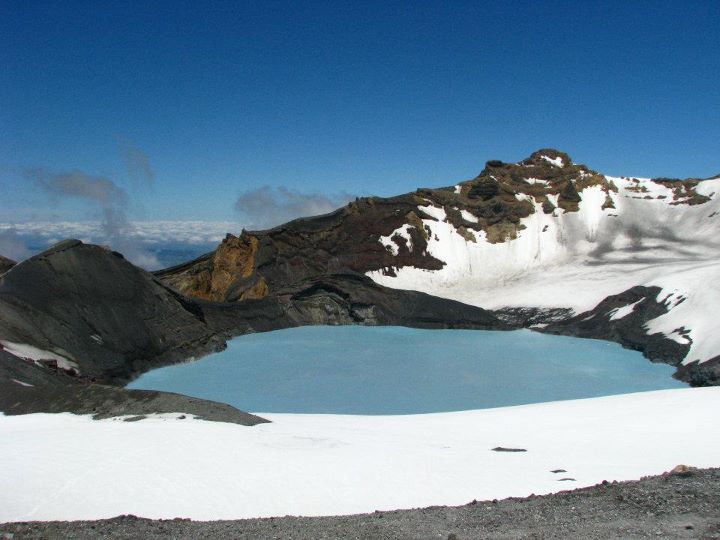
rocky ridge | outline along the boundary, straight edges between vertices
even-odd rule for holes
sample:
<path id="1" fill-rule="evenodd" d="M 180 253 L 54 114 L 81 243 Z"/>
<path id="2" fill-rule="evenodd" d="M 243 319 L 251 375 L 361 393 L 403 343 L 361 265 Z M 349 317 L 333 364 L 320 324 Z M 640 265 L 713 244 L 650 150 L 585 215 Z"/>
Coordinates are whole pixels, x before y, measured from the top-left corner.
<path id="1" fill-rule="evenodd" d="M 362 273 L 381 271 L 392 276 L 396 269 L 408 266 L 432 271 L 441 269 L 446 264 L 428 251 L 428 241 L 432 233 L 422 220 L 447 221 L 469 242 L 479 242 L 479 237 L 492 244 L 513 241 L 524 227 L 522 220 L 535 212 L 538 204 L 545 214 L 578 212 L 582 191 L 593 186 L 599 187 L 605 195 L 602 210 L 616 208 L 611 193 L 618 193 L 618 187 L 613 181 L 583 165 L 573 163 L 567 154 L 551 149 L 541 149 L 517 164 L 491 160 L 477 177 L 450 187 L 420 190 L 391 198 L 363 197 L 327 215 L 298 219 L 266 231 L 244 231 L 238 236 L 228 234 L 215 251 L 188 263 L 157 272 L 159 278 L 188 296 L 219 301 L 234 301 L 265 296 L 278 288 L 308 277 L 346 271 Z M 655 183 L 672 189 L 673 198 L 670 204 L 700 205 L 711 199 L 694 191 L 700 180 L 654 179 Z M 637 182 L 636 193 L 646 193 L 647 189 L 636 179 L 628 179 Z"/>
<path id="2" fill-rule="evenodd" d="M 573 164 L 568 155 L 548 148 L 536 152 L 520 163 L 489 162 L 477 177 L 453 187 L 419 189 L 415 192 L 391 198 L 368 197 L 359 199 L 328 215 L 298 219 L 266 231 L 243 231 L 238 237 L 229 233 L 215 251 L 191 262 L 157 272 L 157 277 L 188 296 L 219 301 L 231 301 L 263 297 L 275 290 L 309 277 L 348 271 L 360 273 L 379 271 L 392 275 L 397 268 L 408 266 L 429 270 L 439 270 L 446 264 L 428 252 L 428 240 L 433 232 L 422 221 L 446 219 L 469 241 L 476 242 L 480 233 L 492 244 L 514 240 L 523 226 L 520 220 L 536 211 L 529 197 L 535 197 L 548 215 L 558 208 L 565 212 L 577 212 L 580 199 L 577 190 L 598 185 L 606 192 L 617 191 L 616 187 L 602 175 L 582 165 Z M 445 215 L 438 217 L 438 209 Z"/>

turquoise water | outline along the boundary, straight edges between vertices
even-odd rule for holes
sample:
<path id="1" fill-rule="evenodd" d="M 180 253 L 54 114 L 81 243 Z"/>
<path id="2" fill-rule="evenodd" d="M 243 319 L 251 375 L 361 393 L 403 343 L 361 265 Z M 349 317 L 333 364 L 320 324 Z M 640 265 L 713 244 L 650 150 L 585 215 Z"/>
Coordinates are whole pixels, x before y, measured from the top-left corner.
<path id="1" fill-rule="evenodd" d="M 674 370 L 671 366 L 651 363 L 640 354 L 610 342 L 546 335 L 526 330 L 507 332 L 464 330 L 424 330 L 399 327 L 311 326 L 243 336 L 229 342 L 227 350 L 203 358 L 195 362 L 162 368 L 149 372 L 130 384 L 129 388 L 164 390 L 227 403 L 243 410 L 258 412 L 365 414 L 405 414 L 465 410 L 681 387 L 686 386 L 670 377 Z"/>

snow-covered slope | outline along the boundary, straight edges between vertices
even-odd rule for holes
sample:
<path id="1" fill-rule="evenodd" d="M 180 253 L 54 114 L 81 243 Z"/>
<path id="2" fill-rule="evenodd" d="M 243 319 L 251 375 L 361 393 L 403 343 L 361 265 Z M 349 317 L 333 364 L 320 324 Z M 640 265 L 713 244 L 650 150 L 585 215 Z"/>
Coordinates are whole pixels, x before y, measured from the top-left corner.
<path id="1" fill-rule="evenodd" d="M 416 290 L 492 309 L 508 307 L 572 308 L 577 314 L 590 310 L 606 297 L 639 285 L 660 287 L 662 291 L 656 300 L 667 303 L 670 312 L 647 325 L 648 333 L 660 332 L 680 343 L 693 343 L 683 362 L 704 361 L 720 355 L 720 329 L 714 314 L 720 298 L 720 178 L 696 182 L 660 181 L 640 178 L 604 177 L 608 185 L 594 184 L 581 188 L 584 172 L 580 171 L 575 182 L 580 199 L 576 212 L 560 208 L 549 183 L 534 179 L 525 164 L 525 181 L 536 189 L 544 189 L 535 195 L 520 192 L 514 197 L 531 202 L 535 211 L 521 219 L 515 238 L 509 237 L 503 241 L 490 241 L 485 232 L 458 227 L 446 216 L 451 209 L 428 200 L 418 206 L 423 226 L 428 233 L 427 253 L 446 264 L 440 270 L 428 270 L 407 265 L 367 272 L 372 279 L 385 286 Z M 392 234 L 379 240 L 392 252 Z M 399 236 L 407 236 L 410 223 L 396 231 Z M 562 161 L 552 165 L 561 168 L 567 165 Z M 461 184 L 454 189 L 458 193 L 463 189 Z M 553 204 L 549 213 L 546 200 Z"/>
<path id="2" fill-rule="evenodd" d="M 116 419 L 94 421 L 85 416 L 40 414 L 0 418 L 0 521 L 104 518 L 126 513 L 155 518 L 189 517 L 203 520 L 265 516 L 345 514 L 442 504 L 463 504 L 470 501 L 554 492 L 612 480 L 633 479 L 666 471 L 681 463 L 701 467 L 720 466 L 720 432 L 716 428 L 716 413 L 720 405 L 720 387 L 662 391 L 485 410 L 410 416 L 265 415 L 274 422 L 252 428 L 167 415 L 131 423 Z M 525 449 L 521 452 L 492 451 L 498 447 Z"/>

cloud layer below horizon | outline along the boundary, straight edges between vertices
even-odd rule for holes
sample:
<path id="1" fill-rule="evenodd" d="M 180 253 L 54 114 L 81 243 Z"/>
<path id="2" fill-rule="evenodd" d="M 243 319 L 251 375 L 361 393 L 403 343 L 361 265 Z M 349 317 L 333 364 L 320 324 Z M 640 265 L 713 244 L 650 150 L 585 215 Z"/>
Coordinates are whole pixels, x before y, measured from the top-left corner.
<path id="1" fill-rule="evenodd" d="M 227 233 L 239 233 L 238 223 L 223 221 L 136 221 L 128 223 L 129 227 L 121 243 L 108 244 L 114 249 L 124 254 L 133 262 L 147 269 L 157 269 L 169 263 L 157 254 L 163 250 L 174 250 L 191 258 L 214 248 L 224 237 Z M 105 225 L 99 221 L 38 221 L 20 223 L 0 222 L 0 255 L 19 261 L 31 256 L 64 239 L 73 238 L 89 243 L 105 245 L 108 241 Z M 133 245 L 137 252 L 148 255 L 140 260 L 123 251 L 123 246 Z"/>

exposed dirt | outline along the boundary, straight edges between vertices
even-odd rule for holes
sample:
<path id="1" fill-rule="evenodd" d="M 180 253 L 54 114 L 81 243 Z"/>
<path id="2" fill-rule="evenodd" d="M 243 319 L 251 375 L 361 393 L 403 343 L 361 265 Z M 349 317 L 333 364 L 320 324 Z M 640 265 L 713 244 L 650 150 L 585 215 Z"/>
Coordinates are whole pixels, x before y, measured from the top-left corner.
<path id="1" fill-rule="evenodd" d="M 179 538 L 297 539 L 385 539 L 402 540 L 435 538 L 445 540 L 488 539 L 540 539 L 551 538 L 594 539 L 617 538 L 691 538 L 720 539 L 720 469 L 697 470 L 680 468 L 676 473 L 652 477 L 633 482 L 600 484 L 593 487 L 551 495 L 498 501 L 471 502 L 462 507 L 432 507 L 423 509 L 386 511 L 350 516 L 307 518 L 290 517 L 228 521 L 198 522 L 187 520 L 150 520 L 129 516 L 97 521 L 12 523 L 0 525 L 0 539 L 3 534 L 13 535 L 14 539 Z"/>

